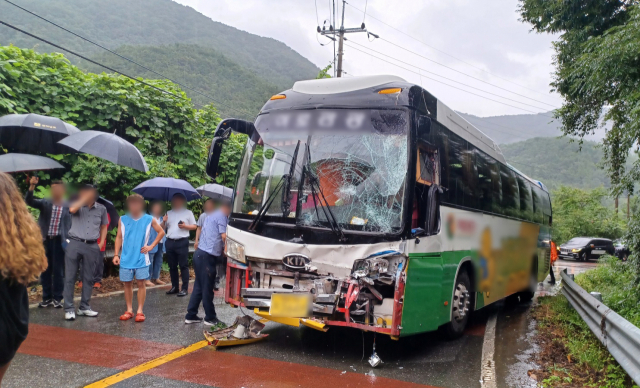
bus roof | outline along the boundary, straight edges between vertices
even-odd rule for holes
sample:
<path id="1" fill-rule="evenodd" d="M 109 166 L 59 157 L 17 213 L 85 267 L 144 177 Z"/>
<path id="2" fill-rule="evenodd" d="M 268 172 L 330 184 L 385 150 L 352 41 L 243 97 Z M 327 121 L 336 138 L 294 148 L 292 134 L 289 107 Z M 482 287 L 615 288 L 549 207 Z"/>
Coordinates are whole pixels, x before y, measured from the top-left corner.
<path id="1" fill-rule="evenodd" d="M 339 108 L 383 108 L 391 106 L 405 106 L 426 111 L 428 115 L 487 154 L 504 164 L 508 165 L 498 145 L 492 139 L 438 99 L 420 86 L 408 82 L 401 77 L 390 75 L 373 75 L 343 78 L 331 78 L 299 81 L 295 83 L 291 89 L 281 93 L 286 99 L 271 100 L 266 103 L 260 113 L 263 114 L 273 110 L 288 109 Z M 377 93 L 382 89 L 401 88 L 400 93 L 385 94 Z M 526 177 L 532 182 L 537 182 L 518 171 L 518 173 Z"/>

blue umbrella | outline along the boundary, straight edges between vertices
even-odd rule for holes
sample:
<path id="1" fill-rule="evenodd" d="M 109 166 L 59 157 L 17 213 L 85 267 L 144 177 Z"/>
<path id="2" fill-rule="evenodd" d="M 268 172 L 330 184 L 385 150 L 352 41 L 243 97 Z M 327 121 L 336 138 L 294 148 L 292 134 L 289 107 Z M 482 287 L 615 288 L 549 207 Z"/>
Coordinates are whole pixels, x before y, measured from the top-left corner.
<path id="1" fill-rule="evenodd" d="M 181 194 L 189 201 L 201 198 L 200 194 L 187 182 L 181 179 L 158 177 L 143 182 L 133 189 L 132 191 L 143 196 L 145 199 L 152 200 L 170 201 L 175 194 Z"/>

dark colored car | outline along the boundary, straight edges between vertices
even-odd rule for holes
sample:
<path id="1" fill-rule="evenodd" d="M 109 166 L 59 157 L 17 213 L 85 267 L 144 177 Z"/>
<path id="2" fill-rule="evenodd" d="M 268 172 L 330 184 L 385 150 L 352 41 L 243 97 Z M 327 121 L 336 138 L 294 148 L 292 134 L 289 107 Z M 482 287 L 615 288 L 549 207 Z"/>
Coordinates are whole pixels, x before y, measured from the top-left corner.
<path id="1" fill-rule="evenodd" d="M 628 246 L 624 240 L 620 239 L 614 241 L 615 255 L 617 257 L 621 260 L 626 261 L 630 253 L 630 250 Z"/>
<path id="2" fill-rule="evenodd" d="M 585 237 L 575 237 L 558 247 L 558 257 L 562 259 L 574 259 L 578 261 L 587 261 L 592 259 L 596 259 L 605 254 L 615 255 L 615 251 L 614 244 L 610 239 Z"/>

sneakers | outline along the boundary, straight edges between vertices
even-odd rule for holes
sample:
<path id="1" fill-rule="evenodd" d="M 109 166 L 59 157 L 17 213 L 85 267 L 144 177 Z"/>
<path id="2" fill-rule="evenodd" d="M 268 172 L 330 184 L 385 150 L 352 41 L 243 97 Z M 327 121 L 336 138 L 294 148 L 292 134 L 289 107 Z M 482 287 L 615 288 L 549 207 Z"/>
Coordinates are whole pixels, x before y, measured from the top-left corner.
<path id="1" fill-rule="evenodd" d="M 186 319 L 185 317 L 185 324 L 189 324 L 200 323 L 204 320 L 201 319 L 203 318 L 197 317 L 194 319 Z"/>
<path id="2" fill-rule="evenodd" d="M 77 315 L 82 316 L 92 317 L 96 317 L 98 316 L 98 312 L 96 312 L 90 309 L 86 310 L 77 309 Z"/>
<path id="3" fill-rule="evenodd" d="M 56 308 L 62 308 L 63 306 L 63 305 L 62 301 L 53 300 L 53 307 Z"/>
<path id="4" fill-rule="evenodd" d="M 71 320 L 75 320 L 76 317 L 75 312 L 71 311 L 67 311 L 69 312 L 65 312 L 65 319 L 70 321 Z"/>
<path id="5" fill-rule="evenodd" d="M 54 306 L 54 301 L 51 299 L 47 299 L 49 300 L 45 300 L 39 303 L 38 306 L 40 308 L 45 308 L 49 306 Z"/>
<path id="6" fill-rule="evenodd" d="M 221 321 L 216 318 L 217 319 L 209 320 L 210 321 L 204 320 L 203 323 L 206 326 L 211 326 L 212 328 L 219 329 L 225 328 L 228 326 L 223 322 Z"/>

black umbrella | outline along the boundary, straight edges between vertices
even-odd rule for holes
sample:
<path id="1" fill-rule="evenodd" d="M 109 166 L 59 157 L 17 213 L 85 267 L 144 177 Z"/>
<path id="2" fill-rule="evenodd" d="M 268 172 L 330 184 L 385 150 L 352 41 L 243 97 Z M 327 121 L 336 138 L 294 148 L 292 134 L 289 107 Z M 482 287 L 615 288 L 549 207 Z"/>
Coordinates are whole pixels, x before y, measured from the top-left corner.
<path id="1" fill-rule="evenodd" d="M 0 171 L 7 173 L 46 170 L 63 168 L 65 167 L 54 160 L 47 157 L 25 154 L 12 153 L 8 154 L 0 155 Z"/>
<path id="2" fill-rule="evenodd" d="M 117 227 L 119 222 L 120 217 L 117 210 L 112 202 L 102 197 L 98 197 L 96 202 L 101 204 L 106 207 L 110 220 L 109 227 L 108 225 L 108 230 L 111 230 Z"/>
<path id="3" fill-rule="evenodd" d="M 174 195 L 181 194 L 189 201 L 201 198 L 200 194 L 187 182 L 181 179 L 158 177 L 143 182 L 133 189 L 132 191 L 143 196 L 145 199 L 152 200 L 171 201 Z"/>
<path id="4" fill-rule="evenodd" d="M 222 199 L 231 200 L 233 193 L 233 189 L 217 184 L 206 184 L 199 187 L 195 190 L 202 195 L 213 199 L 222 200 Z"/>
<path id="5" fill-rule="evenodd" d="M 85 130 L 65 138 L 58 143 L 76 151 L 92 155 L 112 162 L 118 165 L 132 168 L 144 172 L 148 172 L 147 164 L 139 150 L 132 144 L 114 134 L 100 131 Z"/>
<path id="6" fill-rule="evenodd" d="M 80 132 L 79 129 L 55 117 L 51 117 L 34 114 L 11 114 L 0 117 L 0 145 L 8 149 L 13 152 L 20 152 L 38 154 L 54 154 L 68 152 L 68 150 L 56 143 L 70 135 Z"/>

